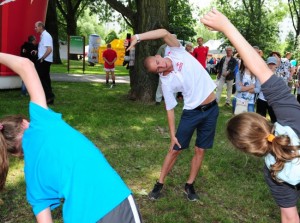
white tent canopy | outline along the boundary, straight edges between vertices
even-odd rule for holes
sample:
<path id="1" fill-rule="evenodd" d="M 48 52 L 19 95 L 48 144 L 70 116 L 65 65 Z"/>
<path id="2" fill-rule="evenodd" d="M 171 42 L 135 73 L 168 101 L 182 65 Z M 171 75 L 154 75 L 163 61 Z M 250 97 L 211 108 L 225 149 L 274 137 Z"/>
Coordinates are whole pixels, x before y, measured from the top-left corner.
<path id="1" fill-rule="evenodd" d="M 224 42 L 224 39 L 220 39 L 218 40 L 210 40 L 203 44 L 205 46 L 209 47 L 209 53 L 212 54 L 225 54 L 225 50 L 221 49 L 223 50 L 219 49 L 220 45 Z"/>

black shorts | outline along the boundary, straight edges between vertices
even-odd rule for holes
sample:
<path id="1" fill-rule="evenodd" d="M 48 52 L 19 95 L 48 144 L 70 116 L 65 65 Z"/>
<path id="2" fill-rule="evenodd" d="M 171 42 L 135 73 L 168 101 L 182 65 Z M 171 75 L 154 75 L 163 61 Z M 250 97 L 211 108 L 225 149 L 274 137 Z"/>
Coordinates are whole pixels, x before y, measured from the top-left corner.
<path id="1" fill-rule="evenodd" d="M 300 190 L 297 190 L 292 188 L 285 184 L 279 183 L 272 179 L 270 172 L 266 165 L 265 165 L 263 170 L 265 179 L 268 185 L 272 195 L 275 201 L 279 207 L 286 208 L 295 207 L 299 198 L 300 194 Z"/>
<path id="2" fill-rule="evenodd" d="M 120 204 L 111 211 L 100 220 L 96 222 L 99 223 L 119 223 L 123 222 L 130 223 L 140 223 L 142 222 L 140 214 L 132 195 L 130 195 Z"/>
<path id="3" fill-rule="evenodd" d="M 214 139 L 216 126 L 217 121 L 219 113 L 219 108 L 216 102 L 214 105 L 207 110 L 203 111 L 195 109 L 193 110 L 183 110 L 178 128 L 177 127 L 176 137 L 182 148 L 179 148 L 176 144 L 173 149 L 176 150 L 180 150 L 188 148 L 190 141 L 195 130 L 197 130 L 197 135 L 195 145 L 196 146 L 203 149 L 208 149 L 212 147 Z"/>

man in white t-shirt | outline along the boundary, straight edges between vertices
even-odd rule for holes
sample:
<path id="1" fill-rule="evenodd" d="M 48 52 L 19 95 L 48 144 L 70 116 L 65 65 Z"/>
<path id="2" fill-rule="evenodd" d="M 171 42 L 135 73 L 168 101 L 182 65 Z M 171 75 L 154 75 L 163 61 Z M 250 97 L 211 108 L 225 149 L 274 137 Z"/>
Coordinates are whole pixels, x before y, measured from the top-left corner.
<path id="1" fill-rule="evenodd" d="M 38 59 L 35 64 L 37 72 L 39 76 L 46 96 L 47 104 L 53 104 L 55 96 L 52 91 L 50 75 L 50 67 L 53 61 L 53 41 L 51 35 L 45 30 L 45 26 L 43 22 L 39 21 L 35 23 L 35 31 L 40 34 L 40 41 L 38 47 Z"/>
<path id="2" fill-rule="evenodd" d="M 164 161 L 159 179 L 155 185 L 153 190 L 149 193 L 149 198 L 153 200 L 160 198 L 165 178 L 172 168 L 178 156 L 182 150 L 188 148 L 192 136 L 195 129 L 197 129 L 197 136 L 195 144 L 195 153 L 191 162 L 191 168 L 189 177 L 185 185 L 184 189 L 188 199 L 192 201 L 198 200 L 199 198 L 194 189 L 193 184 L 200 169 L 204 156 L 205 150 L 212 147 L 215 133 L 215 128 L 219 112 L 214 91 L 216 85 L 209 75 L 199 62 L 189 53 L 184 48 L 174 36 L 164 29 L 159 29 L 139 34 L 137 34 L 132 37 L 129 49 L 142 40 L 150 40 L 162 38 L 166 44 L 170 47 L 170 53 L 164 58 L 159 55 L 151 56 L 145 59 L 144 64 L 147 70 L 152 73 L 159 73 L 160 78 L 162 85 L 163 94 L 165 101 L 170 132 L 171 144 Z M 183 111 L 179 125 L 175 135 L 175 118 L 174 109 L 177 104 L 176 98 L 173 95 L 177 92 L 182 92 L 184 103 Z"/>

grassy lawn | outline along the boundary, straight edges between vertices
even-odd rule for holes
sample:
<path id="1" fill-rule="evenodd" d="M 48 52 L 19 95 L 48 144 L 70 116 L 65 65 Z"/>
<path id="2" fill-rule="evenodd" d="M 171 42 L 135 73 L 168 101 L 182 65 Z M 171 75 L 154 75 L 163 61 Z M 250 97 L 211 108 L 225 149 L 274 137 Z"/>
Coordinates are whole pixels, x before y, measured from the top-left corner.
<path id="1" fill-rule="evenodd" d="M 234 150 L 225 138 L 224 127 L 227 120 L 232 116 L 230 108 L 225 107 L 223 100 L 220 106 L 220 113 L 215 140 L 214 147 L 206 153 L 200 174 L 195 183 L 195 187 L 201 198 L 199 202 L 188 202 L 183 193 L 183 188 L 188 176 L 190 161 L 193 154 L 192 148 L 182 153 L 170 174 L 167 178 L 162 198 L 155 202 L 148 200 L 147 194 L 152 188 L 159 175 L 161 166 L 169 145 L 168 126 L 163 105 L 144 104 L 128 100 L 126 96 L 129 89 L 129 84 L 118 84 L 115 88 L 109 89 L 104 84 L 86 83 L 71 83 L 53 82 L 53 89 L 56 95 L 55 105 L 51 107 L 56 111 L 62 113 L 65 120 L 92 140 L 101 150 L 111 164 L 122 177 L 132 190 L 135 196 L 145 223 L 267 223 L 280 222 L 279 210 L 273 200 L 264 181 L 262 172 L 263 160 L 246 155 Z M 34 217 L 26 200 L 25 187 L 23 171 L 23 160 L 11 157 L 10 162 L 10 169 L 5 190 L 0 193 L 0 222 L 13 223 L 25 223 L 34 222 Z M 28 114 L 28 98 L 20 97 L 20 90 L 6 90 L 0 92 L 0 115 L 21 113 Z M 53 212 L 55 222 L 62 222 L 60 208 Z M 176 109 L 177 118 L 181 113 L 182 101 Z M 100 66 L 90 68 L 101 71 Z M 52 66 L 53 73 L 57 66 Z M 193 145 L 194 137 L 191 144 Z"/>
<path id="2" fill-rule="evenodd" d="M 103 69 L 103 64 L 97 64 L 94 66 L 89 66 L 87 61 L 85 61 L 85 70 L 84 74 L 95 74 L 93 75 L 105 74 L 104 67 Z M 68 61 L 66 60 L 62 60 L 62 64 L 52 64 L 51 67 L 51 73 L 60 73 L 67 74 L 68 72 Z M 83 74 L 83 61 L 81 60 L 77 61 L 73 60 L 70 60 L 70 66 L 69 73 L 79 74 Z M 126 68 L 126 66 L 116 66 L 115 69 L 115 74 L 118 76 L 128 76 L 129 72 Z"/>

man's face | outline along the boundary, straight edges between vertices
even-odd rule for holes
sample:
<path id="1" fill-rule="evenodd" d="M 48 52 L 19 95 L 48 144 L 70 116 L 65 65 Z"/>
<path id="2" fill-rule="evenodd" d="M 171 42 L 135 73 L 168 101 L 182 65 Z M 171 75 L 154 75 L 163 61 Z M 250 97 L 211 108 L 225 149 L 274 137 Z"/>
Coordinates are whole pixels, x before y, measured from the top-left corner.
<path id="1" fill-rule="evenodd" d="M 35 28 L 34 28 L 37 33 L 41 33 L 42 31 L 42 27 L 37 25 L 39 24 L 37 22 L 35 25 Z"/>
<path id="2" fill-rule="evenodd" d="M 202 38 L 198 38 L 197 41 L 198 45 L 201 46 L 203 45 L 203 39 Z"/>
<path id="3" fill-rule="evenodd" d="M 227 57 L 231 57 L 233 55 L 233 51 L 232 48 L 228 47 L 230 48 L 226 48 L 226 53 Z"/>
<path id="4" fill-rule="evenodd" d="M 148 61 L 148 66 L 149 72 L 156 73 L 162 73 L 166 71 L 171 71 L 172 69 L 172 64 L 170 60 L 171 59 L 163 58 L 159 55 L 154 55 L 156 56 L 150 58 L 152 59 Z"/>
<path id="5" fill-rule="evenodd" d="M 275 72 L 277 65 L 278 64 L 269 63 L 271 64 L 268 64 L 269 69 L 273 70 L 271 71 L 274 72 Z"/>

